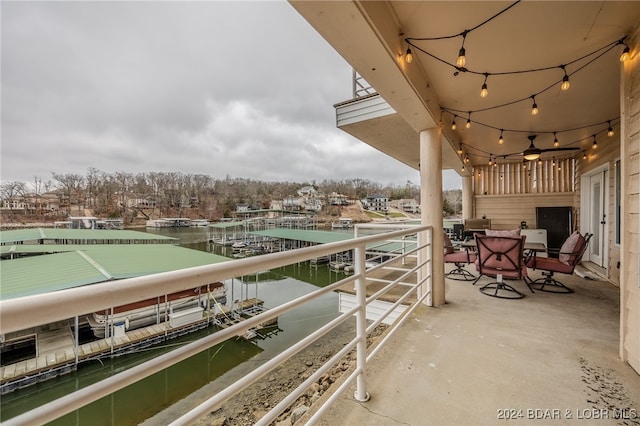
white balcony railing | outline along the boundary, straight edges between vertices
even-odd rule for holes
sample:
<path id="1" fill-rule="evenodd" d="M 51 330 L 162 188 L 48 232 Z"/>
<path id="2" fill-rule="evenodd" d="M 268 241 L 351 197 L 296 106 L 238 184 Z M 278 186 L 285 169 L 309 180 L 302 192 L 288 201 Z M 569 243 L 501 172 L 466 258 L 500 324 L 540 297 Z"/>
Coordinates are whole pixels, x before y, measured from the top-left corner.
<path id="1" fill-rule="evenodd" d="M 337 282 L 275 307 L 263 313 L 141 364 L 6 421 L 5 425 L 30 424 L 42 424 L 58 418 L 209 348 L 322 296 L 345 286 L 355 289 L 356 305 L 225 389 L 175 420 L 174 424 L 188 424 L 207 414 L 352 316 L 356 315 L 356 334 L 353 339 L 263 417 L 257 424 L 270 424 L 338 361 L 350 351 L 356 349 L 356 365 L 354 371 L 316 412 L 309 422 L 313 423 L 347 387 L 356 382 L 355 398 L 364 401 L 368 399 L 366 384 L 366 364 L 406 318 L 421 303 L 430 304 L 431 275 L 432 231 L 431 226 L 389 225 L 357 225 L 354 238 L 349 240 L 148 276 L 76 288 L 33 297 L 25 297 L 0 302 L 0 335 L 105 309 L 105 305 L 112 307 L 190 288 L 333 254 L 353 251 L 354 274 Z M 403 313 L 395 320 L 380 343 L 367 355 L 366 336 L 400 305 L 406 306 Z M 366 306 L 393 289 L 397 299 L 377 320 L 366 323 Z M 387 259 L 368 269 L 365 262 L 375 256 Z M 367 296 L 367 283 L 377 283 L 379 290 Z M 385 279 L 392 274 L 394 279 Z"/>

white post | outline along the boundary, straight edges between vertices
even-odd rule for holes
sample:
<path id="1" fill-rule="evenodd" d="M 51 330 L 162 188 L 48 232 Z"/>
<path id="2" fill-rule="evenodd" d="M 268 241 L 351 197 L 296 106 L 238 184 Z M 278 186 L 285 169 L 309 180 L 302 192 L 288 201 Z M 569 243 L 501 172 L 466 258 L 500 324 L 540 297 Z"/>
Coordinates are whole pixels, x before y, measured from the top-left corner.
<path id="1" fill-rule="evenodd" d="M 356 315 L 356 333 L 358 341 L 356 349 L 357 350 L 356 357 L 357 367 L 360 372 L 357 378 L 356 390 L 353 397 L 358 401 L 365 402 L 371 398 L 366 389 L 366 285 L 364 276 L 365 270 L 365 246 L 359 246 L 354 249 L 354 273 L 360 277 L 356 279 L 356 303 L 359 308 Z"/>
<path id="2" fill-rule="evenodd" d="M 444 244 L 442 210 L 443 201 L 442 192 L 442 140 L 440 127 L 420 131 L 420 159 L 421 221 L 423 226 L 431 225 L 433 229 L 431 236 L 431 280 L 427 281 L 423 288 L 430 282 L 431 288 L 426 288 L 422 291 L 431 291 L 431 295 L 425 301 L 430 306 L 439 306 L 445 304 L 444 265 L 444 255 L 443 250 Z M 419 261 L 424 262 L 425 254 L 423 250 L 419 254 Z M 423 267 L 425 276 L 430 272 L 427 267 Z"/>
<path id="3" fill-rule="evenodd" d="M 474 217 L 473 211 L 472 194 L 472 178 L 469 174 L 469 176 L 462 176 L 462 219 L 470 219 Z"/>

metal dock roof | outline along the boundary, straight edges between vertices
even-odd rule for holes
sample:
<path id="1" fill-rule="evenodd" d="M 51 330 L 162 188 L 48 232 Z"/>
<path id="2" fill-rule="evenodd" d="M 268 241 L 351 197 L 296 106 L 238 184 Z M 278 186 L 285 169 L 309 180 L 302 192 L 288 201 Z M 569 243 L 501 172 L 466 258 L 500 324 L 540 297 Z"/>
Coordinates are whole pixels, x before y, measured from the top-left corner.
<path id="1" fill-rule="evenodd" d="M 122 279 L 210 264 L 230 260 L 225 257 L 178 246 L 165 244 L 115 244 L 113 245 L 83 245 L 79 250 L 36 256 L 32 256 L 10 260 L 2 260 L 0 264 L 0 301 L 29 295 L 36 295 L 74 287 L 102 282 L 113 279 Z"/>
<path id="2" fill-rule="evenodd" d="M 259 231 L 251 231 L 250 234 L 274 238 L 302 241 L 320 244 L 347 240 L 353 238 L 353 232 L 348 233 L 344 232 L 322 231 L 316 230 L 285 229 L 279 228 L 278 228 Z"/>
<path id="3" fill-rule="evenodd" d="M 76 241 L 80 242 L 89 241 L 114 241 L 131 243 L 154 242 L 174 242 L 176 238 L 149 233 L 131 230 L 102 230 L 80 229 L 32 228 L 31 228 L 30 229 L 10 230 L 0 231 L 0 244 L 4 245 L 14 243 L 19 243 L 45 240 L 58 241 Z"/>

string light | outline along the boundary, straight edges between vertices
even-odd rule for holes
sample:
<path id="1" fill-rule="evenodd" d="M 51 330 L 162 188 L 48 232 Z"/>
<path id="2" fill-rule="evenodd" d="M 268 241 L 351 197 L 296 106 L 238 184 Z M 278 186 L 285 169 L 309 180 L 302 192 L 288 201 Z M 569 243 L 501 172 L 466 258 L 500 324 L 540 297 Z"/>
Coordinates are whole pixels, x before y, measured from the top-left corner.
<path id="1" fill-rule="evenodd" d="M 583 160 L 586 160 L 587 159 L 587 155 L 586 152 L 583 152 Z"/>
<path id="2" fill-rule="evenodd" d="M 609 137 L 613 137 L 614 135 L 614 131 L 611 125 L 611 121 L 609 119 L 608 123 L 609 127 L 608 128 L 607 134 Z"/>
<path id="3" fill-rule="evenodd" d="M 458 155 L 462 155 L 463 151 L 462 146 L 462 144 L 460 144 L 458 149 L 457 151 Z"/>
<path id="4" fill-rule="evenodd" d="M 555 162 L 555 157 L 553 157 L 552 160 L 552 167 L 555 167 L 556 163 Z"/>
<path id="5" fill-rule="evenodd" d="M 486 82 L 487 82 L 488 74 L 489 73 L 485 73 L 485 76 L 483 84 L 481 88 L 480 96 L 483 98 L 488 96 L 488 90 Z"/>
<path id="6" fill-rule="evenodd" d="M 465 30 L 462 34 L 463 39 L 462 41 L 462 45 L 459 51 L 458 56 L 456 63 L 457 67 L 460 68 L 464 68 L 466 63 L 466 59 L 465 55 L 466 53 L 464 46 L 464 44 L 468 30 Z"/>
<path id="7" fill-rule="evenodd" d="M 537 104 L 535 99 L 535 95 L 532 95 L 531 97 L 533 101 L 532 107 L 531 110 L 531 115 L 537 115 L 539 112 Z"/>
<path id="8" fill-rule="evenodd" d="M 455 120 L 457 116 L 455 114 L 452 120 L 451 128 L 452 130 L 456 130 L 457 127 L 456 124 Z"/>
<path id="9" fill-rule="evenodd" d="M 465 128 L 469 129 L 471 126 L 471 112 L 468 113 L 468 118 L 466 124 L 465 123 Z"/>
<path id="10" fill-rule="evenodd" d="M 503 129 L 500 129 L 500 134 L 498 142 L 500 144 L 504 144 L 503 131 Z"/>
<path id="11" fill-rule="evenodd" d="M 465 163 L 469 163 L 470 161 L 467 155 L 465 155 L 464 162 Z"/>
<path id="12" fill-rule="evenodd" d="M 405 61 L 410 64 L 413 60 L 413 56 L 410 48 L 408 48 L 405 55 Z"/>
<path id="13" fill-rule="evenodd" d="M 623 43 L 621 43 L 625 45 L 625 46 L 622 53 L 620 57 L 620 62 L 624 62 L 629 58 L 630 54 L 630 50 L 629 46 Z"/>
<path id="14" fill-rule="evenodd" d="M 489 160 L 489 166 L 492 166 L 493 165 L 492 156 L 493 155 L 490 155 Z"/>
<path id="15" fill-rule="evenodd" d="M 561 85 L 561 90 L 564 91 L 568 90 L 570 87 L 569 77 L 566 71 L 565 66 L 566 65 L 562 65 L 559 67 L 563 70 L 564 74 Z"/>
<path id="16" fill-rule="evenodd" d="M 593 149 L 597 149 L 597 143 L 596 136 L 594 133 L 593 138 L 592 150 Z"/>
<path id="17" fill-rule="evenodd" d="M 553 132 L 554 136 L 554 145 L 553 143 L 554 148 L 558 148 L 560 145 L 560 144 L 556 136 L 556 132 Z"/>

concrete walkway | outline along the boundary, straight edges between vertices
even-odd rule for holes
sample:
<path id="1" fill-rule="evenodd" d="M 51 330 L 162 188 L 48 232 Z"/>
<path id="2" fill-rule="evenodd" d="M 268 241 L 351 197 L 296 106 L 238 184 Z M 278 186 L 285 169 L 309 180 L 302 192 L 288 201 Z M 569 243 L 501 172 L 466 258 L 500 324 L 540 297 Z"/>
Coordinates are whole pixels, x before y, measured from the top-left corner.
<path id="1" fill-rule="evenodd" d="M 368 367 L 368 388 L 371 400 L 363 404 L 353 399 L 353 389 L 347 391 L 318 423 L 325 425 L 472 425 L 527 424 L 640 425 L 640 377 L 630 366 L 619 360 L 619 289 L 609 283 L 565 276 L 559 279 L 576 291 L 572 294 L 530 293 L 522 281 L 509 282 L 526 294 L 524 299 L 510 301 L 481 295 L 477 288 L 490 279 L 484 278 L 474 287 L 471 283 L 447 280 L 447 305 L 437 308 L 420 307 L 406 322 Z M 540 274 L 532 272 L 534 279 Z"/>

